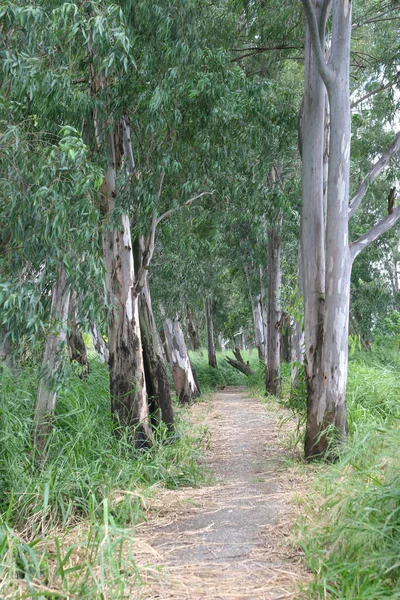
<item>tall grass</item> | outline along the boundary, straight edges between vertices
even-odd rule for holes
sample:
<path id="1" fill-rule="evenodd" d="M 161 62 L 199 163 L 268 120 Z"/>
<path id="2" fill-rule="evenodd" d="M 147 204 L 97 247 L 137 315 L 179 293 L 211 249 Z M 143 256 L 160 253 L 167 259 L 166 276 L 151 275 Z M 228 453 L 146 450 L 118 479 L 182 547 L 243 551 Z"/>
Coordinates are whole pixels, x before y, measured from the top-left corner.
<path id="1" fill-rule="evenodd" d="M 0 598 L 35 597 L 47 598 L 66 597 L 74 589 L 74 598 L 123 597 L 124 584 L 119 573 L 127 559 L 130 573 L 135 572 L 132 554 L 125 549 L 130 545 L 137 519 L 143 516 L 142 508 L 153 486 L 160 483 L 166 486 L 195 485 L 202 479 L 201 450 L 205 432 L 203 428 L 188 427 L 184 409 L 176 408 L 177 421 L 175 439 L 167 439 L 167 433 L 161 426 L 155 433 L 154 447 L 146 451 L 133 449 L 126 434 L 115 438 L 110 410 L 107 368 L 92 359 L 89 380 L 82 381 L 72 373 L 59 390 L 54 428 L 48 447 L 48 460 L 39 468 L 34 463 L 31 445 L 32 416 L 38 382 L 38 370 L 27 366 L 15 373 L 3 368 L 0 385 Z M 59 537 L 77 526 L 83 530 L 83 540 L 66 544 Z M 125 548 L 118 555 L 118 547 Z"/>
<path id="2" fill-rule="evenodd" d="M 314 579 L 306 594 L 308 598 L 317 599 L 332 598 L 354 600 L 375 600 L 386 598 L 395 599 L 400 597 L 400 440 L 399 436 L 400 414 L 400 380 L 399 375 L 400 357 L 388 351 L 354 355 L 350 361 L 348 383 L 348 413 L 350 429 L 350 439 L 337 464 L 324 467 L 317 479 L 317 496 L 310 503 L 309 510 L 302 529 L 301 542 L 308 566 L 314 574 Z"/>
<path id="3" fill-rule="evenodd" d="M 190 359 L 196 371 L 201 391 L 206 393 L 224 386 L 241 386 L 248 385 L 248 378 L 242 373 L 228 364 L 226 360 L 226 356 L 233 356 L 231 351 L 217 352 L 216 355 L 218 368 L 216 369 L 208 365 L 207 349 L 203 349 L 197 352 L 190 352 Z M 250 351 L 243 351 L 242 356 L 246 363 L 248 360 L 252 369 L 257 374 L 260 362 L 256 350 Z"/>

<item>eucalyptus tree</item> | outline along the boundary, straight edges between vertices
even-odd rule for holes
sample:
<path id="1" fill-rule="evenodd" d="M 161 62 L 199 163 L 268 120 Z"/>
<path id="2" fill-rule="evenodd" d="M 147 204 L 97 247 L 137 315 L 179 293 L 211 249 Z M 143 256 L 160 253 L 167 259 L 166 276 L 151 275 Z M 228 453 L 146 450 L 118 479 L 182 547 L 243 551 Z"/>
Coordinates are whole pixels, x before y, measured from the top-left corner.
<path id="1" fill-rule="evenodd" d="M 330 6 L 330 1 L 302 0 L 307 23 L 305 54 L 305 89 L 303 109 L 302 163 L 303 170 L 302 244 L 305 317 L 305 340 L 307 395 L 307 418 L 305 451 L 308 458 L 327 454 L 332 436 L 332 429 L 341 436 L 347 435 L 346 402 L 346 381 L 347 377 L 350 283 L 352 264 L 358 254 L 396 223 L 400 216 L 400 208 L 396 208 L 353 242 L 349 242 L 349 219 L 359 207 L 370 185 L 387 165 L 390 158 L 400 147 L 400 133 L 396 136 L 387 150 L 363 178 L 349 203 L 350 184 L 350 56 L 352 21 L 352 3 L 347 0 L 332 3 L 331 41 L 328 61 L 325 55 L 326 27 Z M 323 185 L 324 124 L 325 91 L 327 91 L 330 108 L 330 132 L 326 215 L 324 212 Z"/>

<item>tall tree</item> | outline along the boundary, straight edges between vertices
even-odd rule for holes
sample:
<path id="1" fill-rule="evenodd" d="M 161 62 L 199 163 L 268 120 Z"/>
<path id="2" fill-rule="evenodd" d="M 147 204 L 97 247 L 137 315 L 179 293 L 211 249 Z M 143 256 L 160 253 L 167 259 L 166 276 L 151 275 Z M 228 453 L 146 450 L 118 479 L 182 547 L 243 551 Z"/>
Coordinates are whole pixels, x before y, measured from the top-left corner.
<path id="1" fill-rule="evenodd" d="M 349 219 L 358 207 L 366 193 L 367 183 L 376 178 L 400 145 L 400 135 L 397 136 L 382 158 L 364 178 L 349 206 L 350 160 L 350 51 L 352 20 L 352 3 L 348 0 L 338 0 L 332 4 L 332 29 L 329 59 L 325 57 L 325 30 L 331 4 L 329 0 L 302 0 L 307 22 L 305 57 L 306 72 L 303 117 L 302 161 L 303 167 L 302 245 L 305 316 L 305 340 L 307 395 L 307 419 L 305 449 L 307 458 L 326 455 L 331 441 L 347 435 L 346 402 L 350 284 L 352 263 L 360 252 L 396 223 L 400 216 L 400 208 L 396 209 L 353 243 L 349 243 Z M 323 192 L 323 164 L 325 87 L 328 94 L 330 109 L 330 128 L 326 223 L 324 219 Z"/>

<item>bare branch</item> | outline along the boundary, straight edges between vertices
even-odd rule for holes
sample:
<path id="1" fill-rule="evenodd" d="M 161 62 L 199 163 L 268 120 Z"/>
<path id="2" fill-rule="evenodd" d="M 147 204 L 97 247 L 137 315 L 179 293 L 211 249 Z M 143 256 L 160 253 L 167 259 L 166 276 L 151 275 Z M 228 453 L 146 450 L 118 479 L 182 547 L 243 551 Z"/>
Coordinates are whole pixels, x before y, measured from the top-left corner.
<path id="1" fill-rule="evenodd" d="M 191 204 L 196 200 L 206 195 L 212 195 L 217 190 L 214 190 L 210 192 L 203 192 L 199 194 L 188 200 L 181 205 L 175 207 L 167 211 L 161 215 L 156 219 L 156 226 L 163 220 L 170 217 L 173 213 L 182 208 Z"/>
<path id="2" fill-rule="evenodd" d="M 400 219 L 400 206 L 399 206 L 367 232 L 358 238 L 355 242 L 351 244 L 351 257 L 353 261 L 358 255 L 361 252 L 372 243 L 378 239 L 381 235 L 393 227 Z"/>
<path id="3" fill-rule="evenodd" d="M 368 173 L 360 183 L 356 192 L 349 204 L 349 218 L 351 218 L 355 213 L 367 192 L 369 185 L 371 185 L 386 167 L 391 159 L 400 149 L 400 133 L 399 131 L 386 151 L 372 167 Z"/>
<path id="4" fill-rule="evenodd" d="M 206 195 L 211 195 L 216 191 L 214 190 L 210 192 L 203 192 L 186 201 L 181 205 L 175 207 L 167 211 L 158 217 L 153 216 L 149 234 L 144 245 L 142 252 L 142 264 L 137 274 L 135 286 L 135 293 L 137 293 L 141 290 L 145 283 L 152 258 L 154 253 L 156 229 L 159 223 L 163 220 L 170 217 L 174 213 L 184 207 L 191 205 L 196 200 Z M 162 184 L 165 174 L 163 171 L 161 178 L 159 193 L 161 195 Z"/>
<path id="5" fill-rule="evenodd" d="M 399 71 L 393 81 L 388 83 L 389 84 L 383 84 L 377 88 L 369 92 L 360 98 L 351 103 L 350 108 L 354 108 L 372 96 L 391 87 L 396 83 L 399 81 L 400 76 L 400 72 Z"/>
<path id="6" fill-rule="evenodd" d="M 325 60 L 324 50 L 320 36 L 320 29 L 315 11 L 311 0 L 302 0 L 303 7 L 310 33 L 313 50 L 317 61 L 319 72 L 327 87 L 331 84 L 333 78 L 332 73 Z M 326 4 L 330 5 L 327 1 L 323 8 L 325 8 L 327 14 Z"/>

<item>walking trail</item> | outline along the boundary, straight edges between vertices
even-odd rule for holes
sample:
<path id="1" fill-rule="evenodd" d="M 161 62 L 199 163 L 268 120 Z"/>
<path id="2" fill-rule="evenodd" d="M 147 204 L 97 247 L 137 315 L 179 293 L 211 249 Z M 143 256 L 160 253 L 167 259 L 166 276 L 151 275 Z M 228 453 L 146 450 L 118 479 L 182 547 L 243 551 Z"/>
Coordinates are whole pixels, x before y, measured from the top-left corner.
<path id="1" fill-rule="evenodd" d="M 290 545 L 288 538 L 296 507 L 292 500 L 295 491 L 301 483 L 299 474 L 285 465 L 284 460 L 290 453 L 282 444 L 283 435 L 278 425 L 278 413 L 266 409 L 259 400 L 248 398 L 242 388 L 227 388 L 215 395 L 212 404 L 198 404 L 193 407 L 194 419 L 207 425 L 210 433 L 210 442 L 205 457 L 215 479 L 214 485 L 201 488 L 187 488 L 183 490 L 163 490 L 157 499 L 156 515 L 138 528 L 137 535 L 141 547 L 148 549 L 139 560 L 139 572 L 143 566 L 143 585 L 138 598 L 149 600 L 155 599 L 276 600 L 295 598 L 301 581 L 307 582 L 308 577 L 301 565 L 297 549 Z"/>

